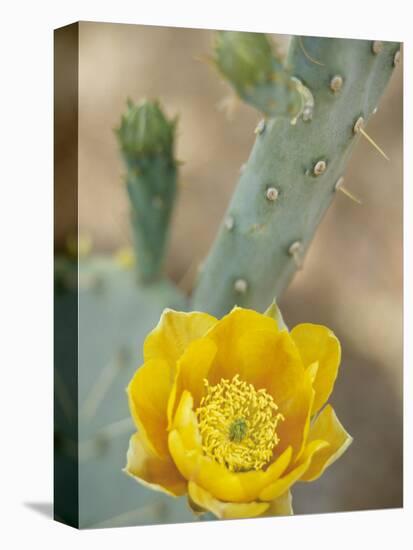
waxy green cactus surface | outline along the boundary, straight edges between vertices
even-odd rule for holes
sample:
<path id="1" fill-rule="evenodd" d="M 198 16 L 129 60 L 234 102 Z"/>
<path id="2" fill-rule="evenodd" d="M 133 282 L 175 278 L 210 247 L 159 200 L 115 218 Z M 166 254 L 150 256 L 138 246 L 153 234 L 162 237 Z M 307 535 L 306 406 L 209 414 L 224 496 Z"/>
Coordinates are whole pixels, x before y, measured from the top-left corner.
<path id="1" fill-rule="evenodd" d="M 291 40 L 288 62 L 293 74 L 312 95 L 314 102 L 311 116 L 301 116 L 294 122 L 283 116 L 262 120 L 257 129 L 257 137 L 248 161 L 243 170 L 219 232 L 201 272 L 193 295 L 192 308 L 219 316 L 226 313 L 236 304 L 262 311 L 271 300 L 282 293 L 298 268 L 302 267 L 306 251 L 323 216 L 332 201 L 341 182 L 351 152 L 359 137 L 358 125 L 366 123 L 375 110 L 399 57 L 400 44 L 392 42 L 377 43 L 365 40 L 296 37 Z M 379 156 L 376 162 L 386 162 Z"/>
<path id="2" fill-rule="evenodd" d="M 145 337 L 157 322 L 164 308 L 186 309 L 186 298 L 167 280 L 144 286 L 137 284 L 133 268 L 125 269 L 114 258 L 95 255 L 76 261 L 63 257 L 57 258 L 55 266 L 55 453 L 56 468 L 61 472 L 70 471 L 78 460 L 79 500 L 75 502 L 69 499 L 59 508 L 62 519 L 76 521 L 70 516 L 79 505 L 79 526 L 84 528 L 124 526 L 141 524 L 190 521 L 192 516 L 184 500 L 174 501 L 165 495 L 148 490 L 126 476 L 123 471 L 129 439 L 135 428 L 130 418 L 126 394 L 126 386 L 143 359 L 141 353 Z M 58 476 L 56 489 L 63 495 L 71 495 L 70 480 L 63 474 Z M 73 433 L 74 420 L 79 412 L 77 434 Z M 75 324 L 76 314 L 74 308 L 78 311 L 78 328 Z"/>

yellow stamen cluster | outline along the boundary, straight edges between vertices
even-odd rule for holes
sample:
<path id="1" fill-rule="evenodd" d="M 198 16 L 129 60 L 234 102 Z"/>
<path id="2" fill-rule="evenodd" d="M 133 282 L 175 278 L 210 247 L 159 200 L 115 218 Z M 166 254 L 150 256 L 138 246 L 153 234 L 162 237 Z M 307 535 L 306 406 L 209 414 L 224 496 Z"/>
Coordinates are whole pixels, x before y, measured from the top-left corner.
<path id="1" fill-rule="evenodd" d="M 276 431 L 277 424 L 283 417 L 272 397 L 263 389 L 256 390 L 254 386 L 243 381 L 236 374 L 231 381 L 223 379 L 217 384 L 211 387 L 205 379 L 206 392 L 196 412 L 198 420 L 204 453 L 232 471 L 245 471 L 262 469 L 272 458 L 274 448 L 279 442 Z"/>

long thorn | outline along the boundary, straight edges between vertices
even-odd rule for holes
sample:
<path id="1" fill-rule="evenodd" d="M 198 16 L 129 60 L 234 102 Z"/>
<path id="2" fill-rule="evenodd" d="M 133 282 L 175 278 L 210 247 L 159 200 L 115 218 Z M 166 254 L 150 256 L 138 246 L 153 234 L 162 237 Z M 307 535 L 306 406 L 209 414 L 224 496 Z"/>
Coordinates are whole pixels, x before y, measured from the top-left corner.
<path id="1" fill-rule="evenodd" d="M 322 66 L 324 66 L 324 63 L 322 63 L 319 61 L 318 61 L 311 56 L 310 55 L 305 48 L 303 42 L 302 37 L 299 37 L 299 43 L 302 50 L 306 58 L 313 63 Z"/>
<path id="2" fill-rule="evenodd" d="M 385 153 L 374 141 L 365 131 L 361 126 L 358 131 L 359 131 L 375 149 L 388 161 L 390 161 L 389 157 L 385 154 Z"/>
<path id="3" fill-rule="evenodd" d="M 232 95 L 227 96 L 220 100 L 217 104 L 217 109 L 225 114 L 225 115 L 230 122 L 234 119 L 234 115 L 236 111 L 239 107 L 241 103 L 240 99 L 234 94 L 230 94 Z"/>
<path id="4" fill-rule="evenodd" d="M 121 356 L 114 358 L 112 362 L 102 369 L 97 379 L 93 385 L 81 408 L 80 415 L 83 420 L 89 420 L 93 417 L 119 371 L 119 367 L 123 366 L 123 361 Z"/>
<path id="5" fill-rule="evenodd" d="M 122 434 L 130 432 L 133 430 L 133 424 L 132 419 L 128 417 L 123 419 L 116 421 L 100 429 L 99 432 L 103 435 L 109 438 L 115 437 Z"/>
<path id="6" fill-rule="evenodd" d="M 362 203 L 362 201 L 354 195 L 347 189 L 341 186 L 338 190 L 340 191 L 352 200 L 357 203 L 361 205 Z"/>

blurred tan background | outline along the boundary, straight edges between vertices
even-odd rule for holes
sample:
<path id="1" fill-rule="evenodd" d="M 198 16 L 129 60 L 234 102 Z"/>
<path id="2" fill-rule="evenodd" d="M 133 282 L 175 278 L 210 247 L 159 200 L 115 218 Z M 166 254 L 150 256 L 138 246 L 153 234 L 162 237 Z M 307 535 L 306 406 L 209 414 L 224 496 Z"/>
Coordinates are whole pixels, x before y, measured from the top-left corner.
<path id="1" fill-rule="evenodd" d="M 346 173 L 346 186 L 363 201 L 362 207 L 339 193 L 323 221 L 307 256 L 305 269 L 297 275 L 281 302 L 289 325 L 305 321 L 320 322 L 328 325 L 337 333 L 343 345 L 342 371 L 332 400 L 339 417 L 354 437 L 354 442 L 347 453 L 322 479 L 311 485 L 302 484 L 294 492 L 296 513 L 395 507 L 402 506 L 402 191 L 402 68 L 398 67 L 376 114 L 368 125 L 368 132 L 392 159 L 388 163 L 364 140 L 360 141 Z M 254 139 L 253 131 L 259 117 L 258 113 L 243 104 L 238 107 L 231 122 L 217 106 L 230 91 L 210 66 L 195 59 L 210 52 L 212 35 L 210 31 L 111 24 L 82 23 L 80 27 L 79 108 L 79 220 L 81 232 L 91 235 L 96 250 L 111 252 L 130 241 L 127 196 L 122 181 L 123 170 L 113 129 L 117 126 L 127 98 L 160 98 L 169 116 L 180 115 L 176 156 L 185 163 L 181 169 L 181 187 L 175 210 L 167 262 L 168 273 L 185 291 L 190 291 L 197 265 L 207 253 L 237 181 L 240 166 L 246 161 Z M 273 36 L 282 51 L 287 49 L 289 37 Z"/>

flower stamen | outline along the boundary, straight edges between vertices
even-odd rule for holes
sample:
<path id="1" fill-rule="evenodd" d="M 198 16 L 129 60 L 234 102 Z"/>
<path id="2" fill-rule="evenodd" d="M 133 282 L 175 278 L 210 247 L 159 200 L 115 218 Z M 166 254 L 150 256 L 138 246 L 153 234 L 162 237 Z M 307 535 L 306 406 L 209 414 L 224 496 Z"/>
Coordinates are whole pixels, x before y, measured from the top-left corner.
<path id="1" fill-rule="evenodd" d="M 232 471 L 245 471 L 262 469 L 272 458 L 274 447 L 280 442 L 276 432 L 278 422 L 284 419 L 272 397 L 265 389 L 256 390 L 254 386 L 240 379 L 236 374 L 231 381 L 223 379 L 217 384 L 211 387 L 205 379 L 206 394 L 202 399 L 199 407 L 196 412 L 198 419 L 204 453 Z"/>

